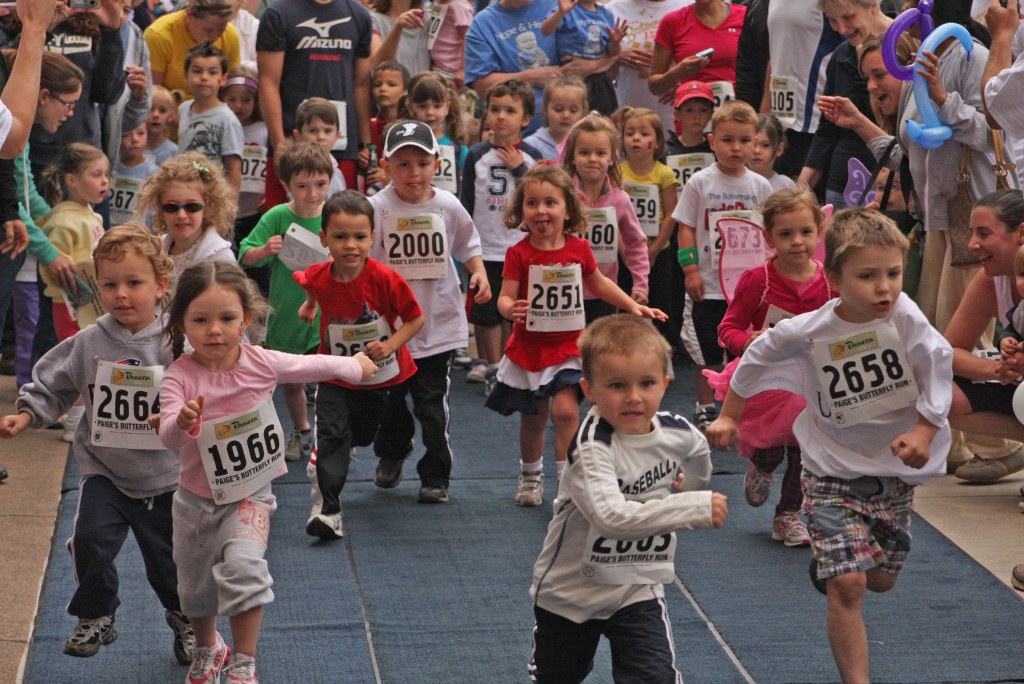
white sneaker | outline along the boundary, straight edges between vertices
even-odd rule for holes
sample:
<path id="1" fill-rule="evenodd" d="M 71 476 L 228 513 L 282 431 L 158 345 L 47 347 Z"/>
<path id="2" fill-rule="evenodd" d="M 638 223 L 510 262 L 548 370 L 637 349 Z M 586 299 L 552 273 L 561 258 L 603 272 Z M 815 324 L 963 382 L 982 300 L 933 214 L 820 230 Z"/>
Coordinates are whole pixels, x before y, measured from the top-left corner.
<path id="1" fill-rule="evenodd" d="M 522 472 L 519 479 L 515 501 L 516 505 L 526 507 L 534 507 L 542 505 L 543 487 L 544 474 L 540 472 L 534 473 Z"/>
<path id="2" fill-rule="evenodd" d="M 483 383 L 488 369 L 487 363 L 483 361 L 479 361 L 473 364 L 470 370 L 467 374 L 466 379 L 467 382 L 476 383 Z"/>
<path id="3" fill-rule="evenodd" d="M 343 530 L 342 513 L 329 514 L 317 513 L 311 516 L 307 522 L 306 531 L 307 535 L 318 537 L 323 540 L 343 539 Z"/>
<path id="4" fill-rule="evenodd" d="M 810 546 L 810 538 L 806 527 L 797 512 L 788 512 L 774 516 L 772 524 L 772 533 L 771 538 L 775 541 L 781 541 L 788 547 Z"/>

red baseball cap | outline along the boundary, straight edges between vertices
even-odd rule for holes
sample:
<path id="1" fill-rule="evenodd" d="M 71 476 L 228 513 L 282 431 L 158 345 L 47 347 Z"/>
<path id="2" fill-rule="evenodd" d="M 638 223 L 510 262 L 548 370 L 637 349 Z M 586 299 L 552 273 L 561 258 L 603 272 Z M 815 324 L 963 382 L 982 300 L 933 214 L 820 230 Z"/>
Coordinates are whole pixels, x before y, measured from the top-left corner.
<path id="1" fill-rule="evenodd" d="M 682 104 L 691 99 L 700 98 L 710 101 L 714 106 L 715 98 L 712 89 L 707 83 L 700 81 L 693 80 L 682 83 L 676 90 L 674 100 L 674 108 L 679 108 Z"/>

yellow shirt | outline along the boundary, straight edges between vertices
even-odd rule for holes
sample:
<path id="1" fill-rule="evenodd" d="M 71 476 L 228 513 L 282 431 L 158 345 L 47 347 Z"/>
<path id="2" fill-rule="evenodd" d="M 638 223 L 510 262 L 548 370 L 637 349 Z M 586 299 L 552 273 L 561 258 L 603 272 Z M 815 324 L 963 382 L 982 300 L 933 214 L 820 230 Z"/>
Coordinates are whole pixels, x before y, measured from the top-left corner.
<path id="1" fill-rule="evenodd" d="M 147 27 L 144 33 L 144 39 L 150 51 L 150 63 L 152 72 L 163 72 L 163 86 L 170 90 L 183 90 L 186 100 L 193 97 L 185 78 L 184 60 L 187 52 L 197 44 L 189 34 L 185 25 L 185 9 L 158 18 Z M 239 34 L 233 25 L 228 24 L 226 30 L 214 44 L 227 55 L 229 69 L 240 64 L 241 52 Z"/>
<path id="2" fill-rule="evenodd" d="M 655 161 L 654 167 L 648 174 L 641 176 L 635 174 L 627 162 L 621 162 L 620 167 L 623 183 L 650 184 L 656 185 L 661 190 L 678 185 L 678 181 L 669 167 L 661 162 Z M 665 218 L 665 208 L 663 203 L 659 202 L 659 225 L 663 225 Z M 652 243 L 653 238 L 648 238 L 648 245 Z"/>
<path id="3" fill-rule="evenodd" d="M 72 201 L 62 201 L 36 223 L 46 235 L 55 249 L 75 263 L 90 260 L 95 247 L 104 230 L 101 216 L 88 207 Z M 46 286 L 45 294 L 58 302 L 62 301 L 60 287 L 55 282 L 47 269 L 41 267 L 40 274 Z"/>

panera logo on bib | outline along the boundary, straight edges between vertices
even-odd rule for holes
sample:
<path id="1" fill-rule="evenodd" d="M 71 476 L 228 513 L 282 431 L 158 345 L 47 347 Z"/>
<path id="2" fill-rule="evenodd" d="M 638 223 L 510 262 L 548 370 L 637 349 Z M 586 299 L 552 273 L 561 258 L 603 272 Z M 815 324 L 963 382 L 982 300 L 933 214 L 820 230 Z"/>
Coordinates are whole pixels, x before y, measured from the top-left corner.
<path id="1" fill-rule="evenodd" d="M 543 281 L 546 283 L 575 283 L 575 269 L 555 269 L 553 270 L 548 270 L 543 273 Z"/>
<path id="2" fill-rule="evenodd" d="M 215 425 L 215 433 L 218 440 L 226 439 L 241 433 L 250 431 L 262 425 L 258 410 L 254 412 L 241 416 L 232 420 L 219 423 Z"/>
<path id="3" fill-rule="evenodd" d="M 837 360 L 877 349 L 879 347 L 875 331 L 870 331 L 832 344 L 830 350 L 830 355 L 832 360 Z"/>
<path id="4" fill-rule="evenodd" d="M 403 231 L 432 229 L 433 225 L 431 218 L 422 216 L 420 217 L 402 218 L 397 221 L 397 231 Z"/>
<path id="5" fill-rule="evenodd" d="M 141 387 L 154 387 L 155 385 L 152 371 L 125 369 L 114 369 L 111 375 L 111 383 L 117 385 Z"/>
<path id="6" fill-rule="evenodd" d="M 342 339 L 346 342 L 363 342 L 377 340 L 379 334 L 375 325 L 353 329 L 347 329 L 343 331 Z"/>

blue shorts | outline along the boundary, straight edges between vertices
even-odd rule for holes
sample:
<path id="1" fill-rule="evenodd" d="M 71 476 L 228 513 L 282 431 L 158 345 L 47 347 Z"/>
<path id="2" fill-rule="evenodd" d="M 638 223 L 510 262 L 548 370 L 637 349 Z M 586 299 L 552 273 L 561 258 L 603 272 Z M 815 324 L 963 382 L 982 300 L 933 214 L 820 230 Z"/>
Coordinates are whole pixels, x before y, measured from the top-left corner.
<path id="1" fill-rule="evenodd" d="M 851 480 L 828 476 L 819 477 L 804 469 L 801 483 L 804 495 L 803 510 L 807 517 L 812 550 L 817 566 L 818 579 L 823 579 L 877 568 L 895 574 L 901 570 L 911 547 L 910 518 L 913 503 L 914 487 L 895 477 L 862 477 Z"/>

